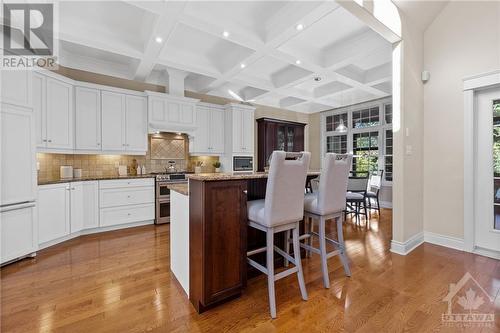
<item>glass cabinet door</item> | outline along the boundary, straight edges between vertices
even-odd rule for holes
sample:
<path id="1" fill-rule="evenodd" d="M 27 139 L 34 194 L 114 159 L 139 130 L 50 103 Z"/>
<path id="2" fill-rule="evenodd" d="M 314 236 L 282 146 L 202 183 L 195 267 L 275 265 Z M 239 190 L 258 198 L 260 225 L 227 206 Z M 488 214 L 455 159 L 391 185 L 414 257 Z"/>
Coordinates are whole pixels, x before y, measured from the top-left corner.
<path id="1" fill-rule="evenodd" d="M 284 151 L 285 149 L 285 143 L 286 139 L 285 134 L 285 126 L 278 126 L 277 133 L 277 144 L 276 149 Z"/>
<path id="2" fill-rule="evenodd" d="M 287 146 L 286 151 L 291 152 L 293 152 L 295 147 L 294 148 L 295 132 L 295 128 L 293 127 L 287 127 Z"/>

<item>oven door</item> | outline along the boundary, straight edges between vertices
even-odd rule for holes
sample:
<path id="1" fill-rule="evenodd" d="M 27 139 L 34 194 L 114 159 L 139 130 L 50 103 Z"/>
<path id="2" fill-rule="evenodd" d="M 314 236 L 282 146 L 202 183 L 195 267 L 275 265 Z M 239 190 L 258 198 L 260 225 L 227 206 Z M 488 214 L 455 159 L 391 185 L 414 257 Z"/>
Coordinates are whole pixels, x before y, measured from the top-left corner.
<path id="1" fill-rule="evenodd" d="M 169 223 L 170 221 L 170 199 L 165 199 L 167 200 L 157 200 L 156 205 L 156 224 L 160 224 Z"/>
<path id="2" fill-rule="evenodd" d="M 170 189 L 167 187 L 169 183 L 165 182 L 157 182 L 156 185 L 156 199 L 159 200 L 169 200 L 170 198 Z"/>
<path id="3" fill-rule="evenodd" d="M 253 157 L 235 156 L 233 158 L 233 171 L 253 171 Z"/>

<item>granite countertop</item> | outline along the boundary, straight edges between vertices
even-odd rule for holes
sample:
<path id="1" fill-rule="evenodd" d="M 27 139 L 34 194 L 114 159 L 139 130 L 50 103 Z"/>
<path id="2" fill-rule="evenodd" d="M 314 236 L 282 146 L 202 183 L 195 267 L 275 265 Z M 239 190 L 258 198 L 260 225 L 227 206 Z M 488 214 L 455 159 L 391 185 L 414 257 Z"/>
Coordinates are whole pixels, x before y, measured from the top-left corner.
<path id="1" fill-rule="evenodd" d="M 190 174 L 186 175 L 186 178 L 201 181 L 215 181 L 236 180 L 257 179 L 269 177 L 267 172 L 242 172 L 240 173 L 208 173 Z M 317 170 L 308 170 L 308 176 L 318 176 L 321 172 Z"/>
<path id="2" fill-rule="evenodd" d="M 174 191 L 184 195 L 189 195 L 189 187 L 188 183 L 174 183 L 167 185 L 168 186 L 166 187 L 172 191 Z"/>
<path id="3" fill-rule="evenodd" d="M 134 175 L 121 176 L 115 175 L 117 176 L 92 176 L 77 178 L 60 179 L 40 180 L 38 181 L 38 185 L 44 185 L 64 183 L 73 182 L 88 181 L 105 180 L 128 179 L 152 178 L 155 178 L 155 175 L 149 174 L 139 175 L 132 176 Z"/>

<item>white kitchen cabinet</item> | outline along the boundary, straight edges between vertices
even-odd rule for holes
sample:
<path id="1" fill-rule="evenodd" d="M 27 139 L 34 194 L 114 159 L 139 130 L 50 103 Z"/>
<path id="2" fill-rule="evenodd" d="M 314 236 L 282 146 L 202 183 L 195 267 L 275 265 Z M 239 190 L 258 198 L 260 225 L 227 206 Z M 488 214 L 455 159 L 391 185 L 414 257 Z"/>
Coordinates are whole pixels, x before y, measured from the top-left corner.
<path id="1" fill-rule="evenodd" d="M 147 152 L 147 104 L 146 97 L 129 95 L 114 92 L 102 91 L 101 96 L 102 130 L 102 149 L 106 151 L 135 152 Z"/>
<path id="2" fill-rule="evenodd" d="M 97 228 L 99 225 L 99 190 L 98 181 L 83 181 L 82 184 L 82 195 L 83 205 L 82 203 L 83 211 L 83 229 Z"/>
<path id="3" fill-rule="evenodd" d="M 38 238 L 39 244 L 41 244 L 52 241 L 70 234 L 70 187 L 71 183 L 63 183 L 59 184 L 55 184 L 39 186 L 38 193 L 38 221 L 39 225 L 38 232 Z"/>
<path id="4" fill-rule="evenodd" d="M 101 94 L 100 90 L 92 88 L 80 87 L 76 86 L 75 89 L 75 149 L 80 150 L 101 150 Z"/>
<path id="5" fill-rule="evenodd" d="M 232 151 L 228 151 L 226 147 L 226 154 L 253 155 L 254 151 L 254 125 L 255 121 L 254 117 L 254 108 L 249 106 L 237 104 L 228 104 L 226 107 L 226 129 L 228 130 L 226 142 Z"/>
<path id="6" fill-rule="evenodd" d="M 84 226 L 84 205 L 83 190 L 83 186 L 82 182 L 73 182 L 69 183 L 70 189 L 70 233 L 74 233 L 83 230 Z"/>
<path id="7" fill-rule="evenodd" d="M 29 201 L 34 201 L 36 197 L 37 176 L 36 171 L 36 153 L 35 142 L 34 119 L 32 110 L 7 104 L 1 104 L 0 116 L 1 154 L 0 161 L 1 197 L 0 205 L 7 205 Z"/>
<path id="8" fill-rule="evenodd" d="M 211 155 L 224 153 L 224 126 L 224 119 L 225 112 L 224 107 L 216 105 L 212 105 L 204 103 L 197 106 L 196 115 L 197 123 L 197 127 L 194 135 L 192 148 L 190 152 L 192 154 L 204 154 Z"/>
<path id="9" fill-rule="evenodd" d="M 101 92 L 102 126 L 102 150 L 121 151 L 126 150 L 125 133 L 125 95 L 119 93 L 104 91 Z"/>
<path id="10" fill-rule="evenodd" d="M 162 131 L 181 132 L 187 130 L 194 130 L 196 126 L 196 103 L 200 100 L 178 96 L 174 96 L 167 94 L 147 91 L 148 97 L 148 109 L 149 127 L 151 131 L 158 130 Z"/>
<path id="11" fill-rule="evenodd" d="M 74 121 L 73 98 L 73 86 L 69 83 L 54 77 L 45 75 L 41 73 L 35 73 L 32 85 L 33 91 L 33 108 L 35 113 L 36 121 L 37 145 L 44 150 L 72 150 L 74 147 Z"/>
<path id="12" fill-rule="evenodd" d="M 27 108 L 32 108 L 32 70 L 2 70 L 0 89 L 1 87 L 1 102 Z"/>
<path id="13" fill-rule="evenodd" d="M 1 259 L 2 264 L 15 259 L 28 255 L 37 251 L 38 247 L 38 241 L 36 211 L 36 204 L 33 202 L 13 206 L 9 206 L 0 208 Z"/>
<path id="14" fill-rule="evenodd" d="M 147 135 L 147 100 L 145 97 L 128 95 L 127 94 L 125 102 L 125 136 L 126 150 L 129 151 L 144 152 L 148 150 Z"/>

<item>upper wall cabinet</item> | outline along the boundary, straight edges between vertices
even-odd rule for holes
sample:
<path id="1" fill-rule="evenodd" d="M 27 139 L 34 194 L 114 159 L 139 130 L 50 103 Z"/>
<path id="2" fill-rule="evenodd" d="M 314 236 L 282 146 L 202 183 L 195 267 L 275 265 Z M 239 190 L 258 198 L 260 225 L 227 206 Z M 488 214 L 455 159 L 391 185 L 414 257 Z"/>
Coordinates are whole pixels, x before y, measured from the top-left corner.
<path id="1" fill-rule="evenodd" d="M 196 105 L 199 100 L 180 96 L 174 96 L 167 94 L 147 91 L 148 97 L 148 105 L 149 127 L 150 132 L 158 131 L 173 132 L 193 131 L 196 127 Z"/>
<path id="2" fill-rule="evenodd" d="M 69 150 L 74 148 L 73 115 L 73 87 L 71 83 L 38 73 L 34 73 L 33 82 L 33 108 L 35 113 L 37 146 L 43 150 Z"/>
<path id="3" fill-rule="evenodd" d="M 102 149 L 105 151 L 117 151 L 129 153 L 145 153 L 147 149 L 147 102 L 145 97 L 129 95 L 106 91 L 101 91 L 102 133 Z"/>
<path id="4" fill-rule="evenodd" d="M 5 103 L 28 108 L 32 108 L 32 70 L 2 70 L 1 89 L 1 101 Z"/>
<path id="5" fill-rule="evenodd" d="M 226 145 L 231 149 L 233 154 L 246 155 L 253 155 L 254 151 L 254 127 L 255 121 L 254 117 L 255 108 L 246 105 L 234 104 L 228 104 L 226 107 L 226 127 L 231 132 L 226 134 Z"/>
<path id="6" fill-rule="evenodd" d="M 77 153 L 93 153 L 97 152 L 112 153 L 146 154 L 147 149 L 147 98 L 139 94 L 134 95 L 135 92 L 124 93 L 120 90 L 108 91 L 97 88 L 93 85 L 75 86 L 75 147 Z"/>
<path id="7" fill-rule="evenodd" d="M 224 129 L 225 115 L 225 111 L 224 106 L 205 103 L 199 103 L 196 109 L 196 119 L 197 127 L 193 137 L 190 141 L 190 153 L 196 155 L 196 154 L 203 155 L 218 155 L 224 153 L 224 145 L 225 133 Z"/>

